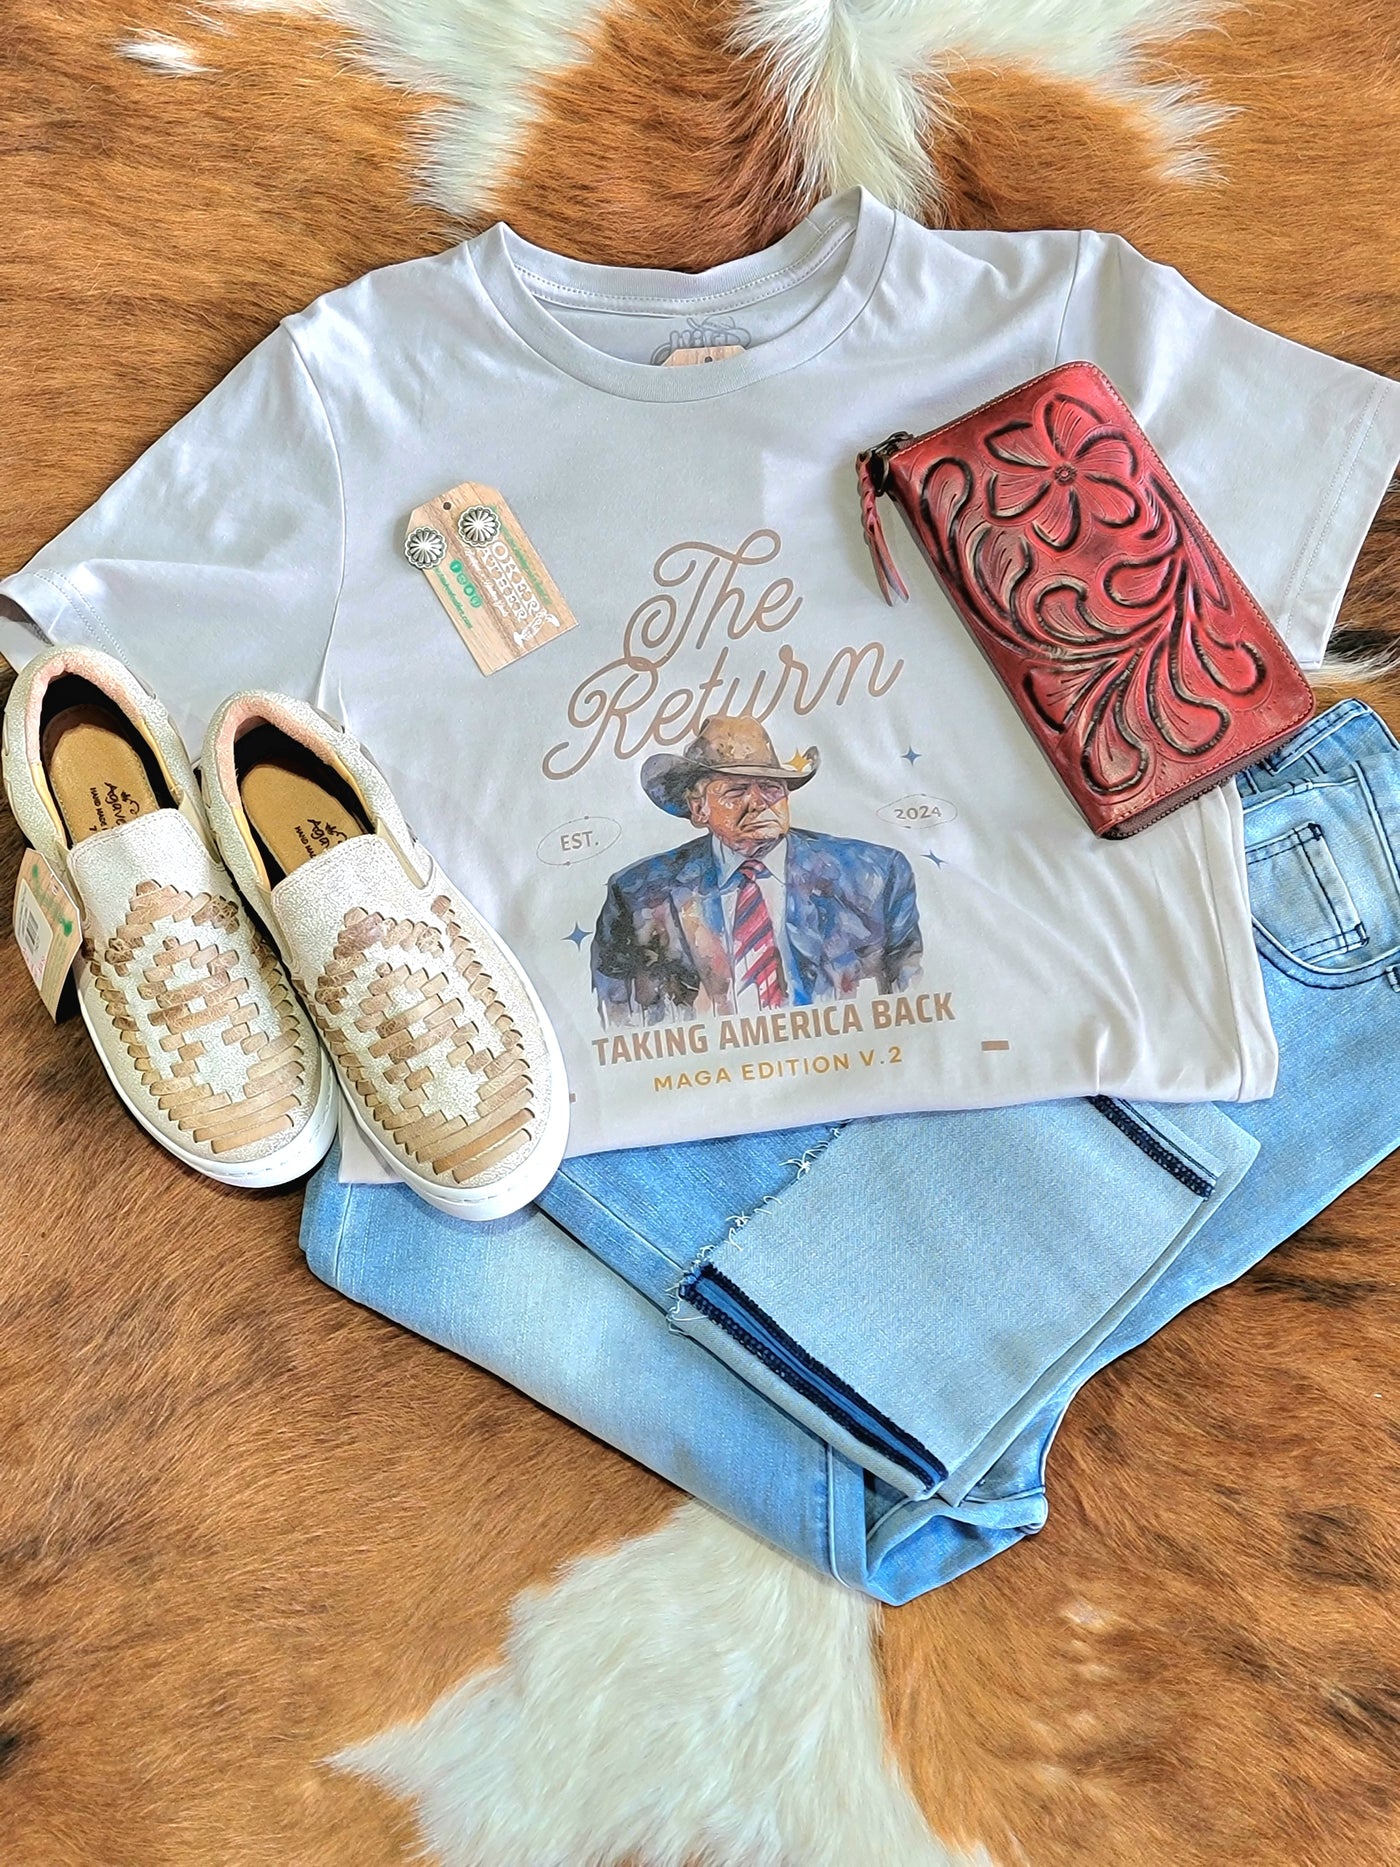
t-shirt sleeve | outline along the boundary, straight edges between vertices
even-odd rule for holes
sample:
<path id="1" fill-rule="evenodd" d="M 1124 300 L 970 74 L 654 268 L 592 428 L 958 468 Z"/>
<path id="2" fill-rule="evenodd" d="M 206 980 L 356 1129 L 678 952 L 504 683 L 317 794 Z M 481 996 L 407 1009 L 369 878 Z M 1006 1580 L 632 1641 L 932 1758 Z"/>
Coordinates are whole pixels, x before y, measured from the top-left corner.
<path id="1" fill-rule="evenodd" d="M 1305 668 L 1320 663 L 1362 542 L 1400 457 L 1400 384 L 1268 332 L 1222 309 L 1170 268 L 1149 261 L 1118 236 L 1087 232 L 1081 236 L 1077 270 L 1068 298 L 1056 359 L 1094 361 L 1109 375 L 1212 535 Z"/>
<path id="2" fill-rule="evenodd" d="M 25 568 L 0 583 L 0 652 L 18 664 L 45 641 L 85 643 L 118 656 L 162 698 L 188 743 L 194 744 L 218 703 L 240 687 L 267 687 L 312 700 L 328 642 L 342 575 L 344 528 L 338 457 L 325 409 L 293 337 L 280 326 Z"/>

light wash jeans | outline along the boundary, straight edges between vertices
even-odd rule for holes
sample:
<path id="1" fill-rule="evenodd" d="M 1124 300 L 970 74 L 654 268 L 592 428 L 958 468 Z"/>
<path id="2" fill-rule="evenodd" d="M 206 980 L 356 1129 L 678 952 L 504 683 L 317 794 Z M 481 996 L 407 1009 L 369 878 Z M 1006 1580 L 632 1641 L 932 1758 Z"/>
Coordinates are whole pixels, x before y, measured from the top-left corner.
<path id="1" fill-rule="evenodd" d="M 1273 1100 L 1229 1108 L 1127 1104 L 1112 1098 L 881 1120 L 569 1160 L 534 1209 L 493 1225 L 467 1226 L 438 1214 L 401 1187 L 341 1187 L 333 1158 L 310 1185 L 301 1238 L 312 1270 L 337 1289 L 476 1361 L 813 1566 L 888 1602 L 903 1602 L 958 1575 L 1045 1523 L 1045 1456 L 1072 1395 L 1100 1366 L 1146 1339 L 1186 1305 L 1240 1275 L 1400 1142 L 1400 747 L 1368 707 L 1344 702 L 1242 778 L 1251 902 L 1282 1065 Z"/>

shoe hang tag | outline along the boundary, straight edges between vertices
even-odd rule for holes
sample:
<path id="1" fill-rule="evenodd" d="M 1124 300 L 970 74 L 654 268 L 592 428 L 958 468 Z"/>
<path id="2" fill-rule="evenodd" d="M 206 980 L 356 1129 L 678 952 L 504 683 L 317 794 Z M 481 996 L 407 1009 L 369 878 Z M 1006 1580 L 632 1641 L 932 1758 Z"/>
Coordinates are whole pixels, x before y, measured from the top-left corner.
<path id="1" fill-rule="evenodd" d="M 488 675 L 524 657 L 576 626 L 576 620 L 521 526 L 499 491 L 481 483 L 466 482 L 413 510 L 403 548 L 409 562 L 423 572 L 481 671 Z"/>
<path id="2" fill-rule="evenodd" d="M 83 937 L 76 904 L 40 854 L 29 848 L 25 851 L 15 889 L 13 913 L 14 934 L 28 969 L 50 1017 L 56 1021 L 64 986 Z"/>

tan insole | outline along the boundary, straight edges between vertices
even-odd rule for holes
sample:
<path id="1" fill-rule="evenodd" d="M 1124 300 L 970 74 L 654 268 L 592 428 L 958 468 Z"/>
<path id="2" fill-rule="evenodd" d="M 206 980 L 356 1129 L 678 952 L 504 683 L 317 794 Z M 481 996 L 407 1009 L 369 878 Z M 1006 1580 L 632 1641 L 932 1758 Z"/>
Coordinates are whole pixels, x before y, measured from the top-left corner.
<path id="1" fill-rule="evenodd" d="M 272 761 L 254 764 L 243 774 L 240 785 L 242 800 L 251 825 L 284 873 L 289 873 L 341 843 L 365 833 L 366 828 L 337 797 L 311 777 Z"/>
<path id="2" fill-rule="evenodd" d="M 98 704 L 82 703 L 62 709 L 44 726 L 42 756 L 49 784 L 73 844 L 162 808 L 138 750 L 114 722 L 112 713 Z"/>

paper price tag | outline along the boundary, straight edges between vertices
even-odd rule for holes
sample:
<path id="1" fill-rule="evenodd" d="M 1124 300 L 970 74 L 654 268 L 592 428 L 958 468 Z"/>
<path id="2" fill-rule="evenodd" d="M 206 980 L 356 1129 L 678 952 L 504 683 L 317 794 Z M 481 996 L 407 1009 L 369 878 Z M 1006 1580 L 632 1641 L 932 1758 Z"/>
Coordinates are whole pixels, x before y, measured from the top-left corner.
<path id="1" fill-rule="evenodd" d="M 576 626 L 576 620 L 519 522 L 499 491 L 481 483 L 466 482 L 413 510 L 403 548 L 408 561 L 422 571 L 482 673 L 489 674 L 513 663 Z"/>
<path id="2" fill-rule="evenodd" d="M 13 916 L 15 938 L 37 990 L 51 1017 L 56 1020 L 63 988 L 82 939 L 80 920 L 76 904 L 40 854 L 30 848 L 24 854 L 15 890 Z"/>

